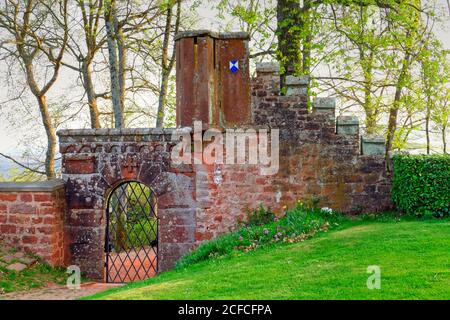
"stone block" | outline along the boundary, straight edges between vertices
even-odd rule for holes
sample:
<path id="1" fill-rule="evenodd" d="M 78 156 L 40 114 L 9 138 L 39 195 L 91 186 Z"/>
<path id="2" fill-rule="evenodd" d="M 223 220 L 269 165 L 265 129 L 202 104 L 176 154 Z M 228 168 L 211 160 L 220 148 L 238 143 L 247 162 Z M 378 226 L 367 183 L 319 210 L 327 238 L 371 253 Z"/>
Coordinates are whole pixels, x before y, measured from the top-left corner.
<path id="1" fill-rule="evenodd" d="M 90 174 L 95 172 L 95 157 L 88 157 L 80 158 L 82 157 L 78 158 L 69 158 L 65 159 L 63 169 L 64 173 L 69 174 Z"/>
<path id="2" fill-rule="evenodd" d="M 20 272 L 26 269 L 28 267 L 25 264 L 21 263 L 15 263 L 13 264 L 12 264 L 8 266 L 7 265 L 7 269 L 13 271 Z"/>
<path id="3" fill-rule="evenodd" d="M 353 116 L 339 116 L 337 119 L 337 134 L 342 135 L 358 135 L 359 133 L 359 120 L 357 117 Z"/>
<path id="4" fill-rule="evenodd" d="M 307 95 L 307 87 L 309 83 L 309 77 L 307 76 L 296 77 L 294 76 L 287 76 L 286 79 L 286 96 L 298 96 Z"/>
<path id="5" fill-rule="evenodd" d="M 278 73 L 279 71 L 279 63 L 277 62 L 258 62 L 260 63 L 256 63 L 256 69 L 257 73 Z"/>
<path id="6" fill-rule="evenodd" d="M 313 103 L 313 108 L 318 111 L 325 111 L 332 110 L 334 113 L 334 111 L 336 107 L 336 99 L 333 97 L 315 97 Z"/>
<path id="7" fill-rule="evenodd" d="M 384 155 L 385 153 L 386 148 L 385 143 L 385 138 L 382 136 L 362 136 L 361 139 L 361 146 L 362 154 L 365 155 Z"/>
<path id="8" fill-rule="evenodd" d="M 308 86 L 310 80 L 309 76 L 287 76 L 286 79 L 286 85 L 289 86 L 304 86 L 304 87 Z"/>

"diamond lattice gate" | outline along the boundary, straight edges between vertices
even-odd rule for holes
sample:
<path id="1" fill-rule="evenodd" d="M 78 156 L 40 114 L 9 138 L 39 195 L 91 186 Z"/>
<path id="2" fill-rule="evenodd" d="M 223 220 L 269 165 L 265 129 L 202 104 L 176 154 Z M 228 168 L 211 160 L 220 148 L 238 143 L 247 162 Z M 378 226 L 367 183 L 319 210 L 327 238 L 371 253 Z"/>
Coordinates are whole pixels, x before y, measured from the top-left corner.
<path id="1" fill-rule="evenodd" d="M 108 199 L 106 216 L 107 220 L 105 240 L 106 274 L 106 282 L 111 283 L 119 283 L 136 281 L 151 277 L 158 272 L 158 231 L 157 198 L 155 193 L 148 187 L 141 183 L 134 181 L 128 181 L 120 184 L 112 191 Z"/>

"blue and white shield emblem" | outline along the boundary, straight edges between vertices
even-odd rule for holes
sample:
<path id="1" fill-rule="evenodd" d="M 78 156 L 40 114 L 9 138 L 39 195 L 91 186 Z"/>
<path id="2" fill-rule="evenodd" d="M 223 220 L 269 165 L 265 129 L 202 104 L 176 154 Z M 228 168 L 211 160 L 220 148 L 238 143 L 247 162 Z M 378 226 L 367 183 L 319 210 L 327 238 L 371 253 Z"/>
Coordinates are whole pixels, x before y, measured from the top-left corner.
<path id="1" fill-rule="evenodd" d="M 229 68 L 232 73 L 236 73 L 239 69 L 238 62 L 238 60 L 230 60 L 229 64 Z"/>

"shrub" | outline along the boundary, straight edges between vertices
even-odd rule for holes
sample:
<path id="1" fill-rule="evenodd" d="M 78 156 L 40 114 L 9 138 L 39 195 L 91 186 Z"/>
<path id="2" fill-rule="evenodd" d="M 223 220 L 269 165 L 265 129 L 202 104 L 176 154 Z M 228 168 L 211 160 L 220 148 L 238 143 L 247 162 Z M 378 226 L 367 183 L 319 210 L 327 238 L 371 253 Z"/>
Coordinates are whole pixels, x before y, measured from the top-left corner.
<path id="1" fill-rule="evenodd" d="M 318 232 L 327 230 L 332 227 L 337 226 L 341 216 L 329 209 L 323 210 L 318 208 L 314 209 L 306 208 L 302 203 L 298 202 L 294 208 L 286 210 L 285 216 L 279 219 L 274 217 L 265 224 L 260 224 L 260 218 L 264 220 L 273 213 L 269 210 L 260 207 L 249 215 L 249 220 L 253 222 L 246 225 L 237 231 L 222 236 L 201 244 L 197 249 L 189 253 L 177 262 L 177 268 L 183 268 L 198 262 L 206 260 L 210 258 L 228 255 L 234 252 L 247 252 L 259 247 L 279 242 L 285 242 L 289 243 L 301 241 L 309 238 Z"/>
<path id="2" fill-rule="evenodd" d="M 450 209 L 450 155 L 397 155 L 393 157 L 394 171 L 392 190 L 392 200 L 398 209 L 408 214 L 412 214 L 420 216 L 444 216 L 449 215 Z"/>
<path id="3" fill-rule="evenodd" d="M 144 246 L 150 246 L 156 239 L 157 222 L 155 218 L 148 219 L 144 217 L 135 222 L 131 222 L 126 224 L 127 233 L 128 235 L 128 239 L 127 243 L 130 247 L 137 248 Z"/>
<path id="4" fill-rule="evenodd" d="M 247 213 L 247 221 L 245 224 L 248 226 L 257 226 L 266 224 L 271 222 L 275 218 L 275 214 L 272 212 L 270 208 L 267 209 L 263 207 L 265 206 L 260 205 L 256 210 L 250 211 L 250 209 Z"/>

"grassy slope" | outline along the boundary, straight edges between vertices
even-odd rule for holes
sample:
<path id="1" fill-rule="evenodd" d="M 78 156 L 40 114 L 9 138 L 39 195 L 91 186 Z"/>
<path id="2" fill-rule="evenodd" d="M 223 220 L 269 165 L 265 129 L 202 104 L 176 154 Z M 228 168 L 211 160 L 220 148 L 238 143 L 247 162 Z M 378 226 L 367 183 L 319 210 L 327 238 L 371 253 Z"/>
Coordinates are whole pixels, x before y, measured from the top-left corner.
<path id="1" fill-rule="evenodd" d="M 348 222 L 347 228 L 327 233 L 301 243 L 281 245 L 259 249 L 249 253 L 225 257 L 196 264 L 185 269 L 165 273 L 156 278 L 99 294 L 93 297 L 103 299 L 450 299 L 450 220 L 444 221 L 367 222 Z M 368 276 L 366 270 L 369 265 L 380 265 L 382 278 L 380 290 L 367 290 L 366 283 Z"/>
<path id="2" fill-rule="evenodd" d="M 67 278 L 67 274 L 65 273 L 65 269 L 59 268 L 53 268 L 45 264 L 38 263 L 23 271 L 18 272 L 7 270 L 6 268 L 0 267 L 0 292 L 6 293 L 18 291 L 24 291 L 43 287 L 49 284 L 49 283 L 64 284 Z"/>

